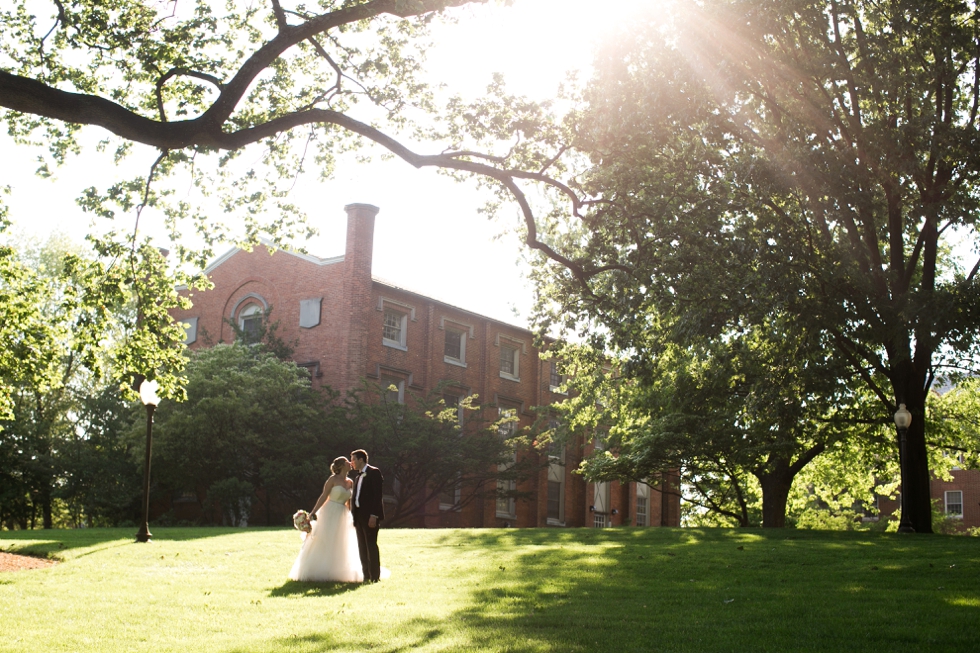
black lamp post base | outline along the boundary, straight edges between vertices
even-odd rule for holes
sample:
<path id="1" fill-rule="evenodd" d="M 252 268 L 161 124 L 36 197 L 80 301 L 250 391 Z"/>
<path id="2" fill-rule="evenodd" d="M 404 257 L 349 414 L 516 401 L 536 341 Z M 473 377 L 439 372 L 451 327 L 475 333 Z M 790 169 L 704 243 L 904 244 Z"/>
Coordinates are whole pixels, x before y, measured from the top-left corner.
<path id="1" fill-rule="evenodd" d="M 151 542 L 152 535 L 149 531 L 147 526 L 144 524 L 136 535 L 136 541 L 144 543 Z"/>
<path id="2" fill-rule="evenodd" d="M 897 531 L 899 533 L 916 533 L 914 527 L 909 524 L 900 524 L 900 525 Z"/>

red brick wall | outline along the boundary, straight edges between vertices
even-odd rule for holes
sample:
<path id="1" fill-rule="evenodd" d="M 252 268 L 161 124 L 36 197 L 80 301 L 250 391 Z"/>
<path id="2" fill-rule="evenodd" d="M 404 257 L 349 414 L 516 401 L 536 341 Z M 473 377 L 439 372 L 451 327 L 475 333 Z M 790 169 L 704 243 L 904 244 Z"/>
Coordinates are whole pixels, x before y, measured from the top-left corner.
<path id="1" fill-rule="evenodd" d="M 225 320 L 236 319 L 241 308 L 254 301 L 272 306 L 272 321 L 280 324 L 276 335 L 295 348 L 294 360 L 299 364 L 318 363 L 321 376 L 314 379 L 314 386 L 328 385 L 341 392 L 357 386 L 365 378 L 376 381 L 385 376 L 403 380 L 406 393 L 426 393 L 445 381 L 457 384 L 464 395 L 478 395 L 477 403 L 518 408 L 519 427 L 530 427 L 538 416 L 532 409 L 564 398 L 550 390 L 550 363 L 540 359 L 530 332 L 371 278 L 374 224 L 378 208 L 354 203 L 345 207 L 348 215 L 347 244 L 344 256 L 328 260 L 282 251 L 273 253 L 263 244 L 251 252 L 234 251 L 218 260 L 208 271 L 214 289 L 192 293 L 193 308 L 175 313 L 176 319 L 198 317 L 198 337 L 192 348 L 231 341 L 235 334 Z M 438 511 L 438 505 L 429 506 L 417 525 L 490 526 L 545 526 L 547 517 L 547 468 L 542 455 L 543 473 L 518 486 L 520 491 L 531 493 L 532 499 L 517 501 L 516 519 L 498 519 L 491 494 L 459 511 Z M 566 455 L 565 484 L 565 525 L 572 526 L 592 525 L 587 511 L 592 497 L 581 477 L 571 474 L 581 460 L 582 448 L 569 445 Z M 386 346 L 382 340 L 385 305 L 406 313 L 405 348 Z M 444 360 L 446 328 L 463 329 L 465 336 L 465 367 Z M 611 495 L 618 514 L 614 523 L 624 523 L 633 513 L 631 488 L 614 486 Z M 310 328 L 300 328 L 300 301 L 321 298 L 320 323 Z M 500 373 L 501 343 L 517 348 L 518 379 Z M 651 496 L 651 513 L 660 503 Z M 520 454 L 538 458 L 535 451 Z"/>
<path id="2" fill-rule="evenodd" d="M 237 318 L 232 312 L 255 300 L 248 295 L 258 296 L 272 307 L 271 320 L 279 323 L 278 336 L 292 345 L 296 340 L 294 358 L 299 364 L 318 360 L 323 377 L 313 382 L 344 382 L 343 357 L 336 354 L 346 346 L 347 326 L 345 316 L 331 308 L 342 304 L 345 300 L 343 261 L 319 264 L 283 251 L 276 251 L 273 255 L 266 246 L 260 245 L 251 252 L 236 251 L 208 274 L 214 286 L 211 290 L 191 292 L 192 308 L 174 313 L 176 318 L 198 317 L 198 336 L 193 348 L 231 341 L 235 333 L 226 321 Z M 300 301 L 322 297 L 320 324 L 308 329 L 299 327 Z"/>
<path id="3" fill-rule="evenodd" d="M 944 481 L 935 479 L 931 480 L 931 494 L 934 500 L 938 500 L 940 509 L 945 511 L 944 497 L 946 491 L 962 491 L 963 509 L 962 528 L 980 527 L 980 470 L 952 470 L 952 481 Z"/>

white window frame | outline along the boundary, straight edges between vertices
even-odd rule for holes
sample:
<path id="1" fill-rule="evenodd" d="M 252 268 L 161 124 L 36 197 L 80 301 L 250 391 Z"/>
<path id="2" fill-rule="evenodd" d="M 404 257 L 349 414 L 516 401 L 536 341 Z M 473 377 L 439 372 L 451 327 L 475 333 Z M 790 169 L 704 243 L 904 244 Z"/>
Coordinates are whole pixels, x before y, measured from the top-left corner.
<path id="1" fill-rule="evenodd" d="M 549 388 L 550 392 L 557 394 L 567 395 L 567 391 L 561 389 L 566 380 L 565 375 L 557 372 L 557 361 L 552 358 L 549 362 Z M 556 375 L 559 377 L 559 384 L 554 384 L 553 382 Z"/>
<path id="2" fill-rule="evenodd" d="M 950 490 L 944 492 L 944 502 L 945 516 L 949 518 L 958 519 L 963 519 L 963 492 L 960 490 Z M 951 502 L 949 496 L 953 494 L 959 494 L 959 502 Z M 950 512 L 950 505 L 954 506 L 959 505 L 959 513 Z"/>
<path id="3" fill-rule="evenodd" d="M 561 422 L 552 418 L 548 423 L 548 430 L 552 433 L 551 438 L 552 440 L 548 447 L 547 453 L 549 457 L 549 462 L 564 464 L 566 459 L 566 448 L 563 443 L 557 450 L 557 453 L 554 453 L 555 438 L 555 434 L 561 427 Z"/>
<path id="4" fill-rule="evenodd" d="M 547 525 L 564 526 L 564 484 L 559 481 L 552 480 L 549 474 L 549 479 L 547 482 L 547 492 L 546 521 Z M 553 517 L 550 515 L 551 501 L 551 490 L 553 486 L 557 486 L 558 498 L 558 517 Z"/>
<path id="5" fill-rule="evenodd" d="M 598 528 L 605 528 L 611 526 L 610 516 L 611 512 L 609 505 L 611 498 L 610 486 L 608 482 L 599 482 L 593 484 L 593 527 Z"/>
<path id="6" fill-rule="evenodd" d="M 497 518 L 510 519 L 516 519 L 516 500 L 511 496 L 498 496 L 496 499 L 496 508 L 495 513 Z M 508 492 L 513 492 L 516 488 L 516 481 L 512 480 L 497 480 L 497 491 L 501 493 Z"/>
<path id="7" fill-rule="evenodd" d="M 407 341 L 408 319 L 414 322 L 416 321 L 416 312 L 414 306 L 395 300 L 387 298 L 382 296 L 378 298 L 378 302 L 376 310 L 382 313 L 382 339 L 384 345 L 396 349 L 407 351 Z M 388 311 L 400 317 L 400 321 L 399 325 L 400 331 L 398 340 L 390 339 L 385 337 L 385 322 Z"/>
<path id="8" fill-rule="evenodd" d="M 516 381 L 520 381 L 520 348 L 512 343 L 506 344 L 500 343 L 500 364 L 499 377 L 506 379 Z M 506 372 L 503 368 L 504 359 L 503 355 L 505 350 L 513 352 L 513 358 L 512 365 L 513 373 Z"/>
<path id="9" fill-rule="evenodd" d="M 546 509 L 546 525 L 564 526 L 566 517 L 565 508 L 565 493 L 566 489 L 565 478 L 565 457 L 566 447 L 562 445 L 560 451 L 557 455 L 553 455 L 549 451 L 549 457 L 548 474 L 547 479 L 548 483 L 557 483 L 559 487 L 559 493 L 558 518 L 551 517 Z M 550 485 L 547 486 L 550 492 Z"/>
<path id="10" fill-rule="evenodd" d="M 645 527 L 650 525 L 650 486 L 642 482 L 636 483 L 636 506 L 635 525 L 639 527 Z M 644 506 L 643 512 L 640 509 L 640 503 L 642 499 Z"/>
<path id="11" fill-rule="evenodd" d="M 262 305 L 255 303 L 248 303 L 238 314 L 238 325 L 244 339 L 247 334 L 245 326 L 246 320 L 257 318 L 259 322 L 259 331 L 261 331 L 262 321 L 265 316 L 265 311 Z M 255 344 L 255 343 L 244 340 L 248 344 Z"/>
<path id="12" fill-rule="evenodd" d="M 566 517 L 565 508 L 565 493 L 566 489 L 565 478 L 566 447 L 564 443 L 557 446 L 553 439 L 547 451 L 548 459 L 548 483 L 559 483 L 559 509 L 557 518 L 552 517 L 546 513 L 546 525 L 564 526 Z M 549 423 L 549 428 L 552 432 L 552 438 L 561 426 L 560 421 L 552 419 Z"/>
<path id="13" fill-rule="evenodd" d="M 500 377 L 512 381 L 520 381 L 520 356 L 527 353 L 525 341 L 507 335 L 497 334 L 495 338 L 494 345 L 501 349 L 498 359 L 498 366 L 502 361 L 503 348 L 514 350 L 513 367 L 512 373 L 505 372 L 502 368 L 498 368 Z"/>
<path id="14" fill-rule="evenodd" d="M 407 351 L 407 330 L 408 314 L 396 308 L 385 306 L 383 310 L 382 328 L 383 344 L 385 346 L 405 351 Z M 386 337 L 386 332 L 389 327 L 388 322 L 389 315 L 393 316 L 398 322 L 399 336 L 398 340 L 393 339 Z"/>
<path id="15" fill-rule="evenodd" d="M 392 377 L 381 377 L 380 384 L 383 392 L 390 392 L 389 387 L 393 385 L 397 388 L 397 404 L 404 404 L 404 396 L 405 380 Z"/>
<path id="16" fill-rule="evenodd" d="M 442 500 L 442 493 L 439 497 L 440 502 L 439 507 L 440 511 L 460 511 L 461 495 L 461 483 L 462 479 L 461 476 L 457 476 L 457 481 L 453 489 L 453 504 L 448 504 Z"/>
<path id="17" fill-rule="evenodd" d="M 466 347 L 467 333 L 462 329 L 450 327 L 445 327 L 445 337 L 448 338 L 449 334 L 452 333 L 458 335 L 460 343 L 460 354 L 459 358 L 455 358 L 449 355 L 445 354 L 445 339 L 444 342 L 444 362 L 462 367 L 467 367 L 466 360 Z"/>

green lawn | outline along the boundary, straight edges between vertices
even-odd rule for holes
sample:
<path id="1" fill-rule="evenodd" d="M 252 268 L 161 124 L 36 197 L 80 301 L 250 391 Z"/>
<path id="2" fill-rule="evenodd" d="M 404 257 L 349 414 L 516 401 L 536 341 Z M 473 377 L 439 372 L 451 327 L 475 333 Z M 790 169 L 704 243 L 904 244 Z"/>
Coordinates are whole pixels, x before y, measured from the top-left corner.
<path id="1" fill-rule="evenodd" d="M 980 651 L 980 539 L 963 537 L 800 531 L 681 529 L 531 530 L 393 530 L 381 532 L 383 564 L 391 569 L 391 578 L 376 585 L 304 584 L 285 579 L 300 542 L 297 532 L 281 529 L 235 529 L 153 528 L 153 544 L 133 544 L 131 529 L 0 532 L 0 550 L 51 555 L 64 562 L 43 570 L 0 573 L 0 651 L 154 651 L 256 652 L 345 651 L 555 651 Z"/>

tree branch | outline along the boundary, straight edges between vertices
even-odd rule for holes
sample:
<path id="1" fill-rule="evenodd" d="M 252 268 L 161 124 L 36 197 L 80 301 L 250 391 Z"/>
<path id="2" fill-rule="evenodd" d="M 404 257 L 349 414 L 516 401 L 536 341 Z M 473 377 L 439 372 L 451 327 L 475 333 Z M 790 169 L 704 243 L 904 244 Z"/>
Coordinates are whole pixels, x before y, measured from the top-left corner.
<path id="1" fill-rule="evenodd" d="M 215 76 L 205 73 L 184 68 L 172 68 L 157 81 L 155 90 L 159 115 L 161 122 L 167 122 L 162 96 L 162 90 L 165 83 L 171 78 L 179 75 L 197 78 L 211 83 L 221 91 L 223 87 L 222 82 Z"/>

